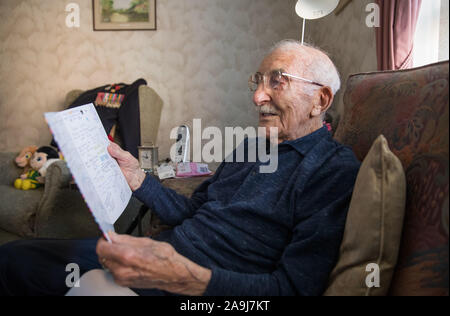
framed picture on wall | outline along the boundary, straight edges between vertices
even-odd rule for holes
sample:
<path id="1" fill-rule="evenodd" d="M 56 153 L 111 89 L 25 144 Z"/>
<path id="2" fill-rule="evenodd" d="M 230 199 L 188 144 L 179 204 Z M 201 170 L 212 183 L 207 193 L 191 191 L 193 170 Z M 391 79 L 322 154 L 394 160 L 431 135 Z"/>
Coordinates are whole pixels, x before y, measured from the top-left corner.
<path id="1" fill-rule="evenodd" d="M 119 31 L 142 30 L 156 30 L 156 0 L 93 0 L 93 21 L 95 31 Z"/>

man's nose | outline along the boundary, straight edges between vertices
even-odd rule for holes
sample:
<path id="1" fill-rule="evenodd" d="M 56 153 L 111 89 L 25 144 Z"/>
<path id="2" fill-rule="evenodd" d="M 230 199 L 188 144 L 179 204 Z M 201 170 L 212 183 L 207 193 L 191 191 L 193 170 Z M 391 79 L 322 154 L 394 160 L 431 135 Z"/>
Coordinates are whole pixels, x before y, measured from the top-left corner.
<path id="1" fill-rule="evenodd" d="M 264 84 L 260 84 L 257 89 L 254 93 L 253 97 L 253 101 L 256 106 L 262 106 L 271 101 L 271 97 Z"/>

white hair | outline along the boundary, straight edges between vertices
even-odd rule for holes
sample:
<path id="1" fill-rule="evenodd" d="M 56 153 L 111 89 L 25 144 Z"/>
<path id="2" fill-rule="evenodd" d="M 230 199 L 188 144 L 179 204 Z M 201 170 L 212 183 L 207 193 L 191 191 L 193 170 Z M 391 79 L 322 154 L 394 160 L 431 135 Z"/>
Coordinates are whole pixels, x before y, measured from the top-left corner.
<path id="1" fill-rule="evenodd" d="M 306 57 L 301 59 L 301 64 L 296 65 L 299 69 L 308 79 L 330 87 L 334 95 L 341 89 L 341 81 L 339 72 L 327 53 L 319 48 L 309 44 L 303 44 L 296 40 L 282 40 L 273 46 L 270 51 L 269 55 L 279 50 L 294 50 L 300 55 Z M 311 52 L 317 52 L 314 54 Z"/>

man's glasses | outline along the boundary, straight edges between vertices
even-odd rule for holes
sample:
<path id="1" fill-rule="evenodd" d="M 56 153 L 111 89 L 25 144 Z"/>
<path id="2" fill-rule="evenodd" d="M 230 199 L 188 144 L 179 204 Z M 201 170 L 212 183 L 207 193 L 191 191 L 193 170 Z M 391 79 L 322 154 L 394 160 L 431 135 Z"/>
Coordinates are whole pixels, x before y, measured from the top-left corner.
<path id="1" fill-rule="evenodd" d="M 254 74 L 250 77 L 248 82 L 249 88 L 252 92 L 256 91 L 262 82 L 265 86 L 265 87 L 269 87 L 273 90 L 279 91 L 284 89 L 289 86 L 291 78 L 302 81 L 322 87 L 326 86 L 316 82 L 297 76 L 289 74 L 285 72 L 281 69 L 278 70 L 274 70 L 264 74 L 258 72 Z"/>

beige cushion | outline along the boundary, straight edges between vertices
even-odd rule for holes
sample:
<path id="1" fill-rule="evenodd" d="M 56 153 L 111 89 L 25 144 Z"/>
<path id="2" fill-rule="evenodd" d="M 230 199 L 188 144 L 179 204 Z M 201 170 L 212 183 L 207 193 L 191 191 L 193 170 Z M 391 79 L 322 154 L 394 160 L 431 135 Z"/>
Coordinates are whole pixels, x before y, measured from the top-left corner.
<path id="1" fill-rule="evenodd" d="M 380 296 L 387 295 L 398 256 L 403 223 L 406 197 L 406 183 L 405 174 L 401 162 L 389 149 L 385 136 L 378 136 L 362 165 L 356 181 L 354 192 L 348 214 L 345 231 L 338 262 L 330 277 L 330 283 L 325 296 Z M 366 279 L 373 271 L 366 272 L 366 266 L 373 263 L 378 264 L 380 271 L 380 287 L 367 288 Z"/>

